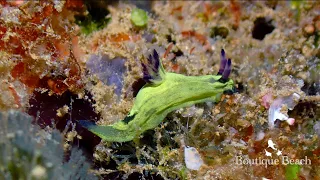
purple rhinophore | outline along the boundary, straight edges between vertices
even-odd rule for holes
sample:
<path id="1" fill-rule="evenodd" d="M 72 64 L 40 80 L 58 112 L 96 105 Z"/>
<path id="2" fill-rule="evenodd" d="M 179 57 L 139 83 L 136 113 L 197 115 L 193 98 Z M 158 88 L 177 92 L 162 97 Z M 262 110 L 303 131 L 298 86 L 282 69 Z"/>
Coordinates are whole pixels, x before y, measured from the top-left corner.
<path id="1" fill-rule="evenodd" d="M 217 75 L 222 75 L 222 74 L 224 71 L 227 61 L 225 54 L 225 52 L 223 48 L 221 51 L 221 56 L 220 67 L 219 71 Z"/>
<path id="2" fill-rule="evenodd" d="M 150 75 L 146 64 L 142 63 L 141 62 L 143 74 L 143 79 L 147 82 L 152 82 L 150 81 L 152 78 Z M 150 58 L 149 56 L 148 62 L 150 62 L 149 58 L 150 60 Z"/>
<path id="3" fill-rule="evenodd" d="M 152 62 L 153 59 L 151 54 L 149 54 L 149 57 L 147 59 L 149 64 L 152 64 L 153 60 Z"/>
<path id="4" fill-rule="evenodd" d="M 154 49 L 153 53 L 154 61 L 154 66 L 157 71 L 158 71 L 160 63 L 159 56 L 156 50 Z"/>
<path id="5" fill-rule="evenodd" d="M 220 63 L 219 72 L 218 71 L 217 75 L 221 75 L 222 76 L 219 81 L 223 83 L 227 81 L 229 76 L 231 72 L 231 60 L 230 58 L 227 60 L 224 49 L 222 49 L 221 52 L 221 59 Z"/>
<path id="6" fill-rule="evenodd" d="M 146 65 L 143 63 L 141 63 L 142 67 L 143 75 L 144 77 L 148 75 L 148 73 Z"/>
<path id="7" fill-rule="evenodd" d="M 222 79 L 227 80 L 231 72 L 231 59 L 229 58 L 226 65 L 222 74 Z"/>

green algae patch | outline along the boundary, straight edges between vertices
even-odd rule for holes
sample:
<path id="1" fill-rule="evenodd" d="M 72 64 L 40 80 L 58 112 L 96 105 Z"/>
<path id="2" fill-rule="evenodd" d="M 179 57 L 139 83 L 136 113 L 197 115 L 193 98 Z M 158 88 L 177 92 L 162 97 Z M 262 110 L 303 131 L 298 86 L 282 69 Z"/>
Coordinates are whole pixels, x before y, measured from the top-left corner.
<path id="1" fill-rule="evenodd" d="M 285 171 L 286 171 L 285 174 L 286 180 L 294 180 L 298 179 L 298 174 L 300 170 L 301 167 L 298 165 L 287 165 Z"/>
<path id="2" fill-rule="evenodd" d="M 108 18 L 97 21 L 96 20 L 92 20 L 91 16 L 89 16 L 84 19 L 76 18 L 76 25 L 77 23 L 80 27 L 82 33 L 86 35 L 93 33 L 91 32 L 97 31 L 102 29 L 106 26 L 108 25 L 108 24 L 111 20 L 111 18 Z"/>
<path id="3" fill-rule="evenodd" d="M 143 27 L 147 25 L 148 21 L 148 16 L 146 12 L 144 10 L 136 8 L 137 9 L 133 9 L 131 15 L 131 21 L 135 26 L 139 27 Z"/>

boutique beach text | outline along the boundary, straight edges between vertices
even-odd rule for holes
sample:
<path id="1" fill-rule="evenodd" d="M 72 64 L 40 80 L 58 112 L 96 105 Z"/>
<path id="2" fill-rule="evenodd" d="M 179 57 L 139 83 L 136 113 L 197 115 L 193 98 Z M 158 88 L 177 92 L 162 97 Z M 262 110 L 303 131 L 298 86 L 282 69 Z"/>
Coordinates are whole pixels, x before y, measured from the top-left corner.
<path id="1" fill-rule="evenodd" d="M 262 165 L 266 167 L 267 169 L 268 165 L 295 165 L 311 165 L 311 159 L 309 159 L 306 155 L 304 158 L 300 159 L 291 159 L 290 157 L 286 156 L 282 156 L 278 158 L 274 159 L 264 158 L 259 157 L 259 158 L 250 159 L 250 158 L 243 156 L 236 156 L 235 163 L 238 165 Z"/>

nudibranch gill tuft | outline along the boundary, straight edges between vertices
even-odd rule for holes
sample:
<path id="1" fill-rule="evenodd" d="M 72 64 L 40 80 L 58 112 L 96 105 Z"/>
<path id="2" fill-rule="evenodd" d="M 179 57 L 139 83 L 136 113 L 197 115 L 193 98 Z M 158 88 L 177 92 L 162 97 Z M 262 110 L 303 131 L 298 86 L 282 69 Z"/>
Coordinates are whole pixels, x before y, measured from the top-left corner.
<path id="1" fill-rule="evenodd" d="M 133 106 L 131 110 L 124 120 L 119 121 L 111 125 L 105 126 L 101 126 L 85 120 L 80 121 L 80 124 L 106 141 L 119 142 L 131 141 L 135 138 L 139 138 L 140 135 L 147 130 L 155 128 L 164 120 L 168 113 L 183 107 L 190 106 L 194 104 L 211 101 L 212 102 L 219 102 L 223 93 L 229 93 L 234 91 L 234 82 L 229 77 L 231 70 L 231 59 L 227 59 L 223 48 L 221 51 L 221 60 L 219 72 L 215 75 L 193 76 L 187 76 L 180 74 L 165 72 L 158 54 L 155 50 L 148 56 L 146 60 L 142 62 L 143 77 L 147 84 L 138 92 Z"/>

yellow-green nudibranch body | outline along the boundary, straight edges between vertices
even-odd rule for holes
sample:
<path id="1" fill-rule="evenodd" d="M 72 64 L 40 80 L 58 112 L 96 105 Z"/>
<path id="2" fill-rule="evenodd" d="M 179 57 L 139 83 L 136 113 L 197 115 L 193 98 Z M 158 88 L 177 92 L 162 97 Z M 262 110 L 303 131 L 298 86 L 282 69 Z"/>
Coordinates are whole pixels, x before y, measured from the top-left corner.
<path id="1" fill-rule="evenodd" d="M 130 141 L 137 137 L 147 130 L 157 127 L 165 118 L 169 112 L 198 103 L 205 102 L 219 102 L 223 93 L 226 92 L 233 92 L 234 84 L 233 80 L 229 79 L 228 77 L 231 71 L 231 59 L 226 59 L 224 50 L 221 50 L 221 61 L 219 71 L 217 75 L 191 76 L 187 76 L 180 74 L 165 72 L 160 60 L 157 52 L 154 50 L 148 57 L 146 62 L 142 63 L 143 73 L 143 78 L 147 83 L 137 94 L 133 107 L 125 119 L 108 126 L 99 126 L 87 121 L 80 121 L 80 124 L 96 135 L 107 141 L 120 142 Z"/>

